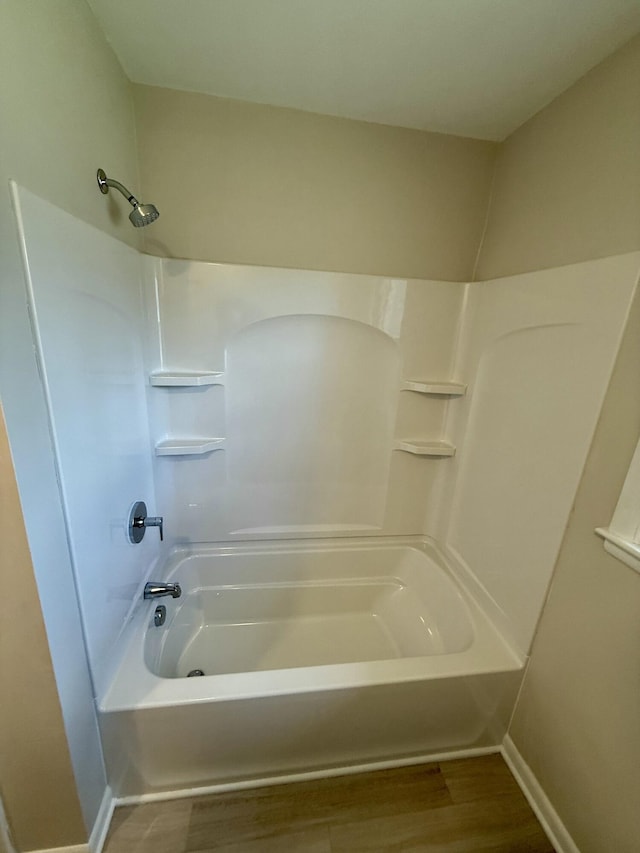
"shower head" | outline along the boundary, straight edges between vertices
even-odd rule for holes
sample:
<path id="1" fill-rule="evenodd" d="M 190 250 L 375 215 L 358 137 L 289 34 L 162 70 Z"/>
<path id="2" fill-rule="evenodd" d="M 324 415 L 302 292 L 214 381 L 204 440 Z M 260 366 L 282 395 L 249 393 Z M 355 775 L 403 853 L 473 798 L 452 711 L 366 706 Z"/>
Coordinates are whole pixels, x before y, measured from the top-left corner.
<path id="1" fill-rule="evenodd" d="M 159 212 L 154 204 L 147 204 L 135 203 L 133 209 L 129 215 L 130 222 L 136 227 L 142 227 L 152 223 L 160 216 Z"/>
<path id="2" fill-rule="evenodd" d="M 160 216 L 159 212 L 154 204 L 142 204 L 131 194 L 127 188 L 115 179 L 108 178 L 103 169 L 98 169 L 97 174 L 97 182 L 101 192 L 106 195 L 109 191 L 109 186 L 117 189 L 129 202 L 133 208 L 129 216 L 131 223 L 136 227 L 142 227 L 152 223 Z"/>

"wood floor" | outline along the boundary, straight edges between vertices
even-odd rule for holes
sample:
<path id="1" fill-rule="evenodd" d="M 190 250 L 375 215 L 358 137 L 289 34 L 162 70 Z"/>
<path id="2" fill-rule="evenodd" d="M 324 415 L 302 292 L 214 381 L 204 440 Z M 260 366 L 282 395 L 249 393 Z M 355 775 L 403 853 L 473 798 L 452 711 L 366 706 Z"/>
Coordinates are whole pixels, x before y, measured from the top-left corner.
<path id="1" fill-rule="evenodd" d="M 314 853 L 396 853 L 400 851 L 446 853 L 553 853 L 553 849 L 500 755 L 481 757 L 235 792 L 116 809 L 103 853 Z"/>

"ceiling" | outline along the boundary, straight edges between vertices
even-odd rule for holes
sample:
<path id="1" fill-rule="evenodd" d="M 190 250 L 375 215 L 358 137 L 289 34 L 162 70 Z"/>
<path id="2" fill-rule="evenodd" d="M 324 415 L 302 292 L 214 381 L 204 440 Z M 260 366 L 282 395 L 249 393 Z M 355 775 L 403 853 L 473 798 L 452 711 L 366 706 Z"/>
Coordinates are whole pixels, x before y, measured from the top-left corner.
<path id="1" fill-rule="evenodd" d="M 130 79 L 136 82 L 382 123 L 495 140 L 501 140 L 610 53 L 640 31 L 640 0 L 88 0 Z"/>

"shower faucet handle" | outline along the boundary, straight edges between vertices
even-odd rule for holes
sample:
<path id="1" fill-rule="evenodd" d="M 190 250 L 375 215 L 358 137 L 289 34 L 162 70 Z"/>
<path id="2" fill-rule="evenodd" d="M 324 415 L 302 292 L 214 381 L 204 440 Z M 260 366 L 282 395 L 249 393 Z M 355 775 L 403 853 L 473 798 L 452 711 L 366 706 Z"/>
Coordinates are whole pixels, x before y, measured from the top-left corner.
<path id="1" fill-rule="evenodd" d="M 145 528 L 150 527 L 158 527 L 159 529 L 160 541 L 163 541 L 163 517 L 161 516 L 151 517 L 153 516 L 147 516 L 146 518 L 142 519 L 142 523 L 138 526 Z"/>
<path id="2" fill-rule="evenodd" d="M 147 527 L 159 527 L 160 541 L 163 541 L 163 516 L 148 516 L 146 504 L 142 501 L 138 501 L 133 506 L 129 514 L 128 529 L 129 541 L 137 545 L 144 537 Z"/>

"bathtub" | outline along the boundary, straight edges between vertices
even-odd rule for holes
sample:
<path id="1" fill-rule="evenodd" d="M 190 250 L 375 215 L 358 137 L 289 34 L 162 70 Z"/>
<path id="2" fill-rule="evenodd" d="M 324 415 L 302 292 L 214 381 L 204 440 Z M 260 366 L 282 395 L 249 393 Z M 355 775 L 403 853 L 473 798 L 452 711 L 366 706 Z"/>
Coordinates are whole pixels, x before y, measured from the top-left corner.
<path id="1" fill-rule="evenodd" d="M 110 782 L 116 796 L 127 798 L 271 781 L 303 774 L 329 774 L 363 766 L 384 766 L 453 753 L 484 751 L 501 743 L 525 665 L 455 578 L 437 546 L 422 537 L 378 539 L 301 541 L 200 547 L 173 552 L 160 580 L 180 582 L 183 596 L 144 602 L 134 615 L 124 637 L 120 664 L 99 708 Z M 166 607 L 165 623 L 156 628 L 153 615 L 158 604 Z M 187 678 L 194 669 L 205 673 Z"/>

